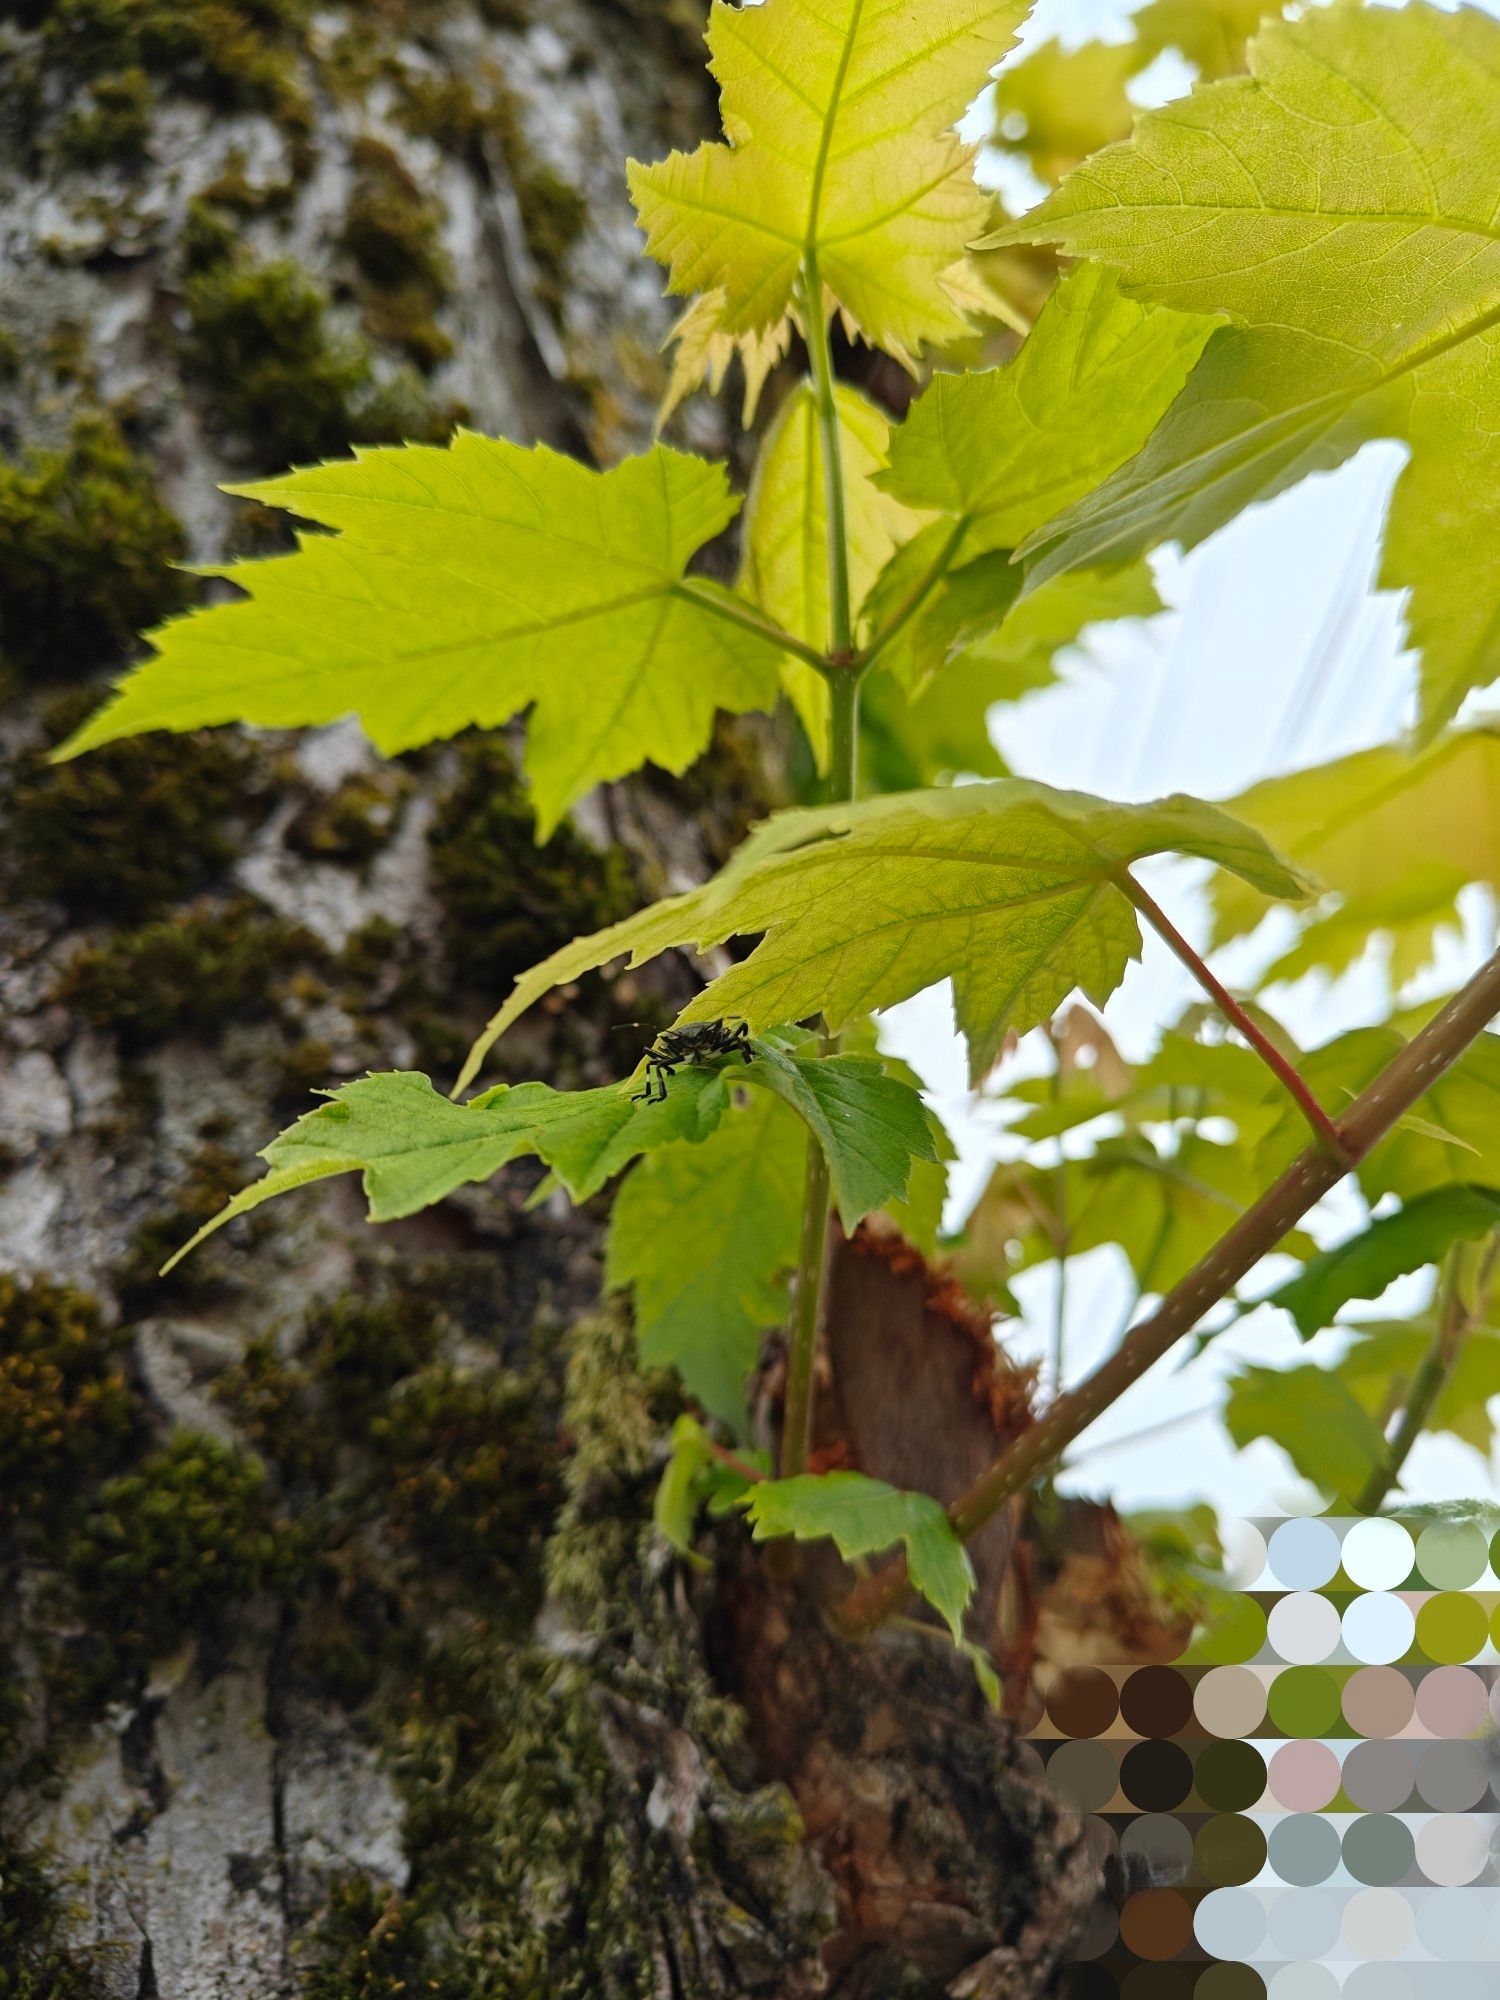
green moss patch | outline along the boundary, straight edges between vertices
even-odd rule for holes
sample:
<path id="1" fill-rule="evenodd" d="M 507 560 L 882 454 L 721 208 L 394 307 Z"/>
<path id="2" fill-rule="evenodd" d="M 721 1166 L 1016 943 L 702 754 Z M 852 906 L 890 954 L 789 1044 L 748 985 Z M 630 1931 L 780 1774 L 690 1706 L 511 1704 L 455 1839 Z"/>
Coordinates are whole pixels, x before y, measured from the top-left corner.
<path id="1" fill-rule="evenodd" d="M 0 1273 L 0 1531 L 13 1530 L 23 1521 L 45 1530 L 72 1506 L 82 1483 L 105 1475 L 121 1463 L 139 1427 L 139 1410 L 124 1370 L 125 1337 L 104 1325 L 97 1303 L 86 1295 L 39 1278 L 26 1285 L 10 1274 Z"/>
<path id="2" fill-rule="evenodd" d="M 503 991 L 515 976 L 573 938 L 616 921 L 634 906 L 628 865 L 619 850 L 598 851 L 566 825 L 537 847 L 534 818 L 503 737 L 471 734 L 462 744 L 458 780 L 439 804 L 430 838 L 430 858 L 450 956 L 461 977 L 493 992 Z"/>
<path id="3" fill-rule="evenodd" d="M 89 757 L 58 766 L 41 749 L 18 758 L 8 795 L 9 821 L 5 847 L 10 894 L 60 901 L 74 919 L 104 918 L 135 924 L 208 885 L 235 857 L 238 833 L 265 801 L 255 780 L 256 758 L 241 738 L 219 730 L 185 737 L 160 735 L 110 745 Z M 99 704 L 94 691 L 80 692 L 57 702 L 46 717 L 49 746 L 61 741 Z"/>
<path id="4" fill-rule="evenodd" d="M 196 236 L 187 244 L 189 268 L 184 287 L 189 324 L 184 363 L 218 421 L 239 438 L 256 464 L 269 468 L 333 455 L 353 443 L 416 439 L 441 442 L 451 430 L 453 414 L 434 405 L 414 379 L 379 381 L 367 345 L 335 329 L 328 318 L 328 297 L 297 265 L 285 259 L 259 264 L 229 250 L 228 233 L 209 242 L 209 226 L 200 215 Z"/>
<path id="5" fill-rule="evenodd" d="M 137 64 L 92 79 L 86 95 L 71 109 L 58 130 L 55 144 L 65 162 L 89 170 L 112 164 L 134 166 L 144 159 L 151 129 L 154 94 L 149 75 Z"/>
<path id="6" fill-rule="evenodd" d="M 301 0 L 50 0 L 24 0 L 17 10 L 25 24 L 43 26 L 46 58 L 65 74 L 82 82 L 139 68 L 161 77 L 182 91 L 227 108 L 267 112 L 297 129 L 305 129 L 311 112 L 296 70 L 312 9 Z"/>
<path id="7" fill-rule="evenodd" d="M 356 140 L 352 155 L 356 178 L 346 214 L 342 242 L 358 273 L 357 293 L 366 327 L 375 337 L 398 348 L 422 370 L 429 371 L 452 354 L 452 343 L 434 317 L 451 290 L 451 273 L 440 243 L 441 210 L 426 196 L 395 152 L 379 141 L 367 137 Z"/>
<path id="8" fill-rule="evenodd" d="M 71 1950 L 65 1944 L 68 1908 L 64 1894 L 50 1877 L 42 1856 L 0 1839 L 0 2000 L 96 2000 L 100 1989 L 88 1954 Z"/>
<path id="9" fill-rule="evenodd" d="M 298 1559 L 297 1541 L 278 1514 L 262 1463 L 205 1435 L 182 1432 L 100 1488 L 91 1510 L 62 1550 L 61 1563 L 75 1596 L 87 1609 L 88 1641 L 100 1686 L 110 1686 L 178 1647 L 253 1592 L 288 1581 Z"/>
<path id="10" fill-rule="evenodd" d="M 135 635 L 187 602 L 189 581 L 169 566 L 185 554 L 186 542 L 178 520 L 156 495 L 150 465 L 129 446 L 114 419 L 100 412 L 80 416 L 65 449 L 33 451 L 14 466 L 0 466 L 0 670 L 30 680 L 77 679 L 129 645 Z"/>
<path id="11" fill-rule="evenodd" d="M 55 996 L 84 1019 L 115 1032 L 127 1049 L 138 1050 L 179 1034 L 215 1035 L 235 1016 L 264 1012 L 291 967 L 321 955 L 317 942 L 305 929 L 271 916 L 247 898 L 230 904 L 190 909 L 170 918 L 120 932 L 74 956 L 59 980 Z"/>

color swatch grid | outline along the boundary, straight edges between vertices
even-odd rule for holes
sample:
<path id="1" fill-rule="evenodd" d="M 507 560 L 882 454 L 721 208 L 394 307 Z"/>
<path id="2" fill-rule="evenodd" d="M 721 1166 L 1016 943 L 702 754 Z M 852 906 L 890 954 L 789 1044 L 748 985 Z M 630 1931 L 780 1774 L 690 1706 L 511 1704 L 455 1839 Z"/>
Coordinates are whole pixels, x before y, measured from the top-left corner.
<path id="1" fill-rule="evenodd" d="M 1081 1814 L 1109 1885 L 1068 1974 L 1072 2000 L 1494 2000 L 1500 1988 L 1500 1539 L 1470 1519 L 1293 1517 L 1240 1523 L 1229 1541 L 1239 1588 L 1179 1662 L 1130 1667 L 1072 1666 L 1053 1678 L 1029 1740 L 1056 1795 Z"/>

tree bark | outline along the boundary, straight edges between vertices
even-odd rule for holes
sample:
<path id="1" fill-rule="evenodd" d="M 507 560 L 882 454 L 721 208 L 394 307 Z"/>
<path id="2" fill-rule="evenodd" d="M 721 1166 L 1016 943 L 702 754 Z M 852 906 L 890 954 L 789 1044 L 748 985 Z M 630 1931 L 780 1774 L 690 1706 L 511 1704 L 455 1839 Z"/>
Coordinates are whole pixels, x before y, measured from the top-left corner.
<path id="1" fill-rule="evenodd" d="M 609 786 L 537 854 L 504 734 L 380 766 L 355 729 L 153 741 L 49 771 L 43 753 L 99 694 L 137 628 L 185 601 L 167 561 L 278 549 L 280 530 L 218 487 L 365 441 L 445 433 L 453 420 L 609 460 L 649 438 L 669 317 L 626 204 L 621 161 L 695 139 L 713 109 L 691 0 L 509 0 L 334 10 L 182 0 L 156 32 L 122 9 L 9 8 L 1 28 L 0 420 L 10 463 L 0 510 L 0 798 L 8 872 L 0 960 L 0 1906 L 39 1989 L 119 2000 L 377 2000 L 389 1995 L 1041 1994 L 1098 1879 L 1081 1834 L 1035 1788 L 960 1660 L 917 1631 L 880 1640 L 858 1669 L 725 1528 L 706 1576 L 680 1566 L 651 1534 L 650 1499 L 676 1391 L 636 1375 L 619 1312 L 599 1312 L 599 1206 L 573 1214 L 519 1166 L 412 1222 L 370 1233 L 342 1183 L 241 1223 L 164 1284 L 161 1259 L 254 1170 L 253 1154 L 318 1086 L 374 1067 L 446 1067 L 512 973 L 570 933 L 714 866 L 767 792 L 732 735 L 698 780 Z M 511 1073 L 597 1083 L 622 1068 L 613 1019 L 685 998 L 687 974 L 669 962 L 652 985 L 594 986 L 510 1038 Z M 683 443 L 731 449 L 724 413 L 701 397 L 678 422 Z"/>

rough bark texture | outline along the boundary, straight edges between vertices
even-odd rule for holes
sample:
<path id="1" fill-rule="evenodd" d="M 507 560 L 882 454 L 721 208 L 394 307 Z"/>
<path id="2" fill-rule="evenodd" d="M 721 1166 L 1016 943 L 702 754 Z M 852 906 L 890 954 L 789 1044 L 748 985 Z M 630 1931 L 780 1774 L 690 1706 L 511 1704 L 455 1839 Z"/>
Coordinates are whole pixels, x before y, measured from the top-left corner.
<path id="1" fill-rule="evenodd" d="M 474 2000 L 478 1996 L 1041 1994 L 1096 1883 L 1079 1836 L 1030 1784 L 960 1661 L 920 1631 L 872 1647 L 853 1678 L 816 1621 L 726 1532 L 707 1578 L 683 1570 L 651 1536 L 649 1501 L 676 1392 L 633 1373 L 628 1328 L 599 1311 L 598 1213 L 525 1205 L 537 1176 L 517 1167 L 422 1219 L 371 1235 L 342 1184 L 237 1226 L 165 1284 L 160 1261 L 248 1175 L 254 1151 L 317 1085 L 376 1066 L 450 1067 L 488 1000 L 560 939 L 715 864 L 763 796 L 732 737 L 686 782 L 610 787 L 539 853 L 503 735 L 381 765 L 344 726 L 292 738 L 149 739 L 55 771 L 44 760 L 145 626 L 193 597 L 171 562 L 283 546 L 280 528 L 218 484 L 360 443 L 475 426 L 610 458 L 648 435 L 668 314 L 632 229 L 619 162 L 694 137 L 710 111 L 692 0 L 434 0 L 315 10 L 297 0 L 26 0 L 0 8 L 0 435 L 0 809 L 6 872 L 0 974 L 0 1995 L 119 2000 Z M 621 1067 L 610 1025 L 672 1002 L 670 963 L 654 987 L 589 985 L 509 1038 L 509 1073 L 597 1083 Z M 881 1384 L 851 1367 L 841 1428 L 856 1443 Z M 680 434 L 709 450 L 728 443 L 720 412 L 700 400 Z M 989 1397 L 964 1335 L 955 1396 Z"/>

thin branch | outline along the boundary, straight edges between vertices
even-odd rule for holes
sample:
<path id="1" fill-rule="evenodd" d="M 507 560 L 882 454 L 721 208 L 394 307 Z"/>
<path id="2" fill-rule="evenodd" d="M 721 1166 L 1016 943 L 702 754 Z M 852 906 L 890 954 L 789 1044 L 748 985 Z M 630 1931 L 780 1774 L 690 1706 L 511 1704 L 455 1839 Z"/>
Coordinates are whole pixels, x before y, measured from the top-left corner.
<path id="1" fill-rule="evenodd" d="M 1226 1018 L 1270 1068 L 1295 1101 L 1322 1145 L 1346 1165 L 1354 1163 L 1344 1152 L 1339 1129 L 1317 1101 L 1304 1078 L 1232 995 L 1128 869 L 1122 869 L 1116 879 L 1122 891 L 1209 995 Z"/>
<path id="2" fill-rule="evenodd" d="M 1455 1245 L 1445 1275 L 1434 1340 L 1414 1375 L 1396 1431 L 1390 1440 L 1384 1461 L 1373 1470 L 1355 1505 L 1360 1513 L 1377 1514 L 1399 1478 L 1417 1438 L 1422 1434 L 1459 1358 L 1466 1337 L 1478 1321 L 1500 1239 L 1493 1239 L 1477 1278 L 1474 1302 L 1466 1305 L 1462 1289 L 1463 1245 Z"/>
<path id="3" fill-rule="evenodd" d="M 1392 1129 L 1500 1013 L 1500 956 L 1500 951 L 1408 1042 L 1338 1122 L 1339 1158 L 1318 1146 L 1309 1148 L 1163 1299 L 1160 1304 L 1081 1385 L 1061 1397 L 947 1510 L 955 1531 L 967 1541 L 1011 1498 L 1053 1465 L 1075 1439 L 1199 1323 L 1324 1195 Z M 909 1590 L 904 1561 L 899 1558 L 850 1591 L 837 1610 L 838 1624 L 851 1635 L 869 1632 L 902 1604 Z"/>

